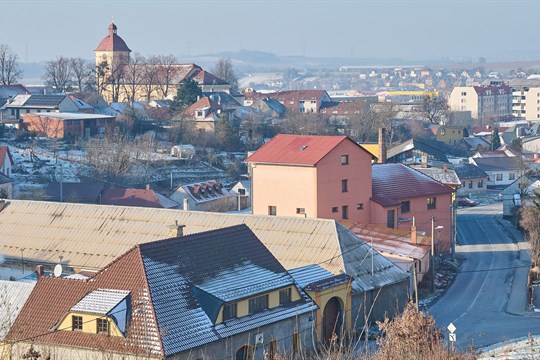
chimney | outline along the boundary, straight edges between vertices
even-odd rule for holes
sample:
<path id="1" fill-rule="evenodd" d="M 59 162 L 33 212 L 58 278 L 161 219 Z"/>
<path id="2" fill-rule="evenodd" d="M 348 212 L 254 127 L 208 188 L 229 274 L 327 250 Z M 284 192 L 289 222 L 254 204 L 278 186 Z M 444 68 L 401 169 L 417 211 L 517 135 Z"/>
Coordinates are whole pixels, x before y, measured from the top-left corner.
<path id="1" fill-rule="evenodd" d="M 411 227 L 411 241 L 413 244 L 417 244 L 417 229 L 415 225 L 415 220 L 413 216 L 413 223 Z"/>
<path id="2" fill-rule="evenodd" d="M 448 165 L 446 164 L 444 164 L 443 167 L 444 172 L 447 172 L 448 170 Z"/>
<path id="3" fill-rule="evenodd" d="M 147 191 L 151 190 L 150 184 L 146 184 L 146 187 L 145 187 Z"/>
<path id="4" fill-rule="evenodd" d="M 386 146 L 386 132 L 385 128 L 379 128 L 378 139 L 378 163 L 382 164 L 386 162 L 387 151 Z"/>
<path id="5" fill-rule="evenodd" d="M 427 168 L 427 161 L 428 161 L 427 157 L 427 153 L 423 152 L 422 151 L 421 158 L 421 164 L 423 168 Z"/>
<path id="6" fill-rule="evenodd" d="M 38 277 L 39 278 L 44 276 L 44 270 L 43 265 L 38 265 L 35 267 L 35 271 Z"/>
<path id="7" fill-rule="evenodd" d="M 169 230 L 169 235 L 168 235 L 170 238 L 181 237 L 183 236 L 183 227 L 184 229 L 185 225 L 179 225 L 177 220 L 174 225 L 170 225 L 168 226 Z"/>
<path id="8" fill-rule="evenodd" d="M 189 203 L 187 198 L 184 198 L 183 203 L 183 210 L 188 211 L 189 209 Z"/>

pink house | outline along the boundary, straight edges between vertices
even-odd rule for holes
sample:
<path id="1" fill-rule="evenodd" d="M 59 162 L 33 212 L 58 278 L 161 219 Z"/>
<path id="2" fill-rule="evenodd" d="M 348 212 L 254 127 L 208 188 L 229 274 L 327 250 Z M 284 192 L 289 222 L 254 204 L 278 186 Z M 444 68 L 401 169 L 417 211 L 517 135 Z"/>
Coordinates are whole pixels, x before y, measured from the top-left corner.
<path id="1" fill-rule="evenodd" d="M 253 213 L 271 215 L 328 218 L 337 220 L 348 219 L 355 222 L 370 222 L 371 174 L 371 154 L 346 136 L 308 136 L 279 134 L 247 159 L 251 169 L 252 181 Z"/>
<path id="2" fill-rule="evenodd" d="M 444 251 L 450 249 L 451 227 L 451 201 L 453 189 L 410 167 L 400 164 L 375 164 L 372 168 L 372 176 L 373 192 L 371 208 L 371 218 L 373 224 L 385 226 L 402 230 L 410 230 L 412 218 L 415 217 L 417 230 L 431 236 L 433 216 L 435 229 L 439 226 L 439 230 L 435 230 L 435 237 L 438 251 Z"/>

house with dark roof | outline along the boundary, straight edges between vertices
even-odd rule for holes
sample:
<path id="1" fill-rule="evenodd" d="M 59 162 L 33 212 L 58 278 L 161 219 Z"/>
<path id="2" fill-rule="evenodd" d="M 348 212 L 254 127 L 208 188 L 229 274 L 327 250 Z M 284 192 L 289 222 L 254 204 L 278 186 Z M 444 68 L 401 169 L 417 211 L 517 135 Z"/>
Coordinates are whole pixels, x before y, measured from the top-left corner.
<path id="1" fill-rule="evenodd" d="M 208 181 L 179 185 L 169 194 L 168 198 L 181 205 L 184 210 L 223 212 L 234 210 L 238 208 L 238 203 L 239 199 L 238 195 L 233 193 L 226 189 L 220 181 L 214 180 Z"/>
<path id="2" fill-rule="evenodd" d="M 370 217 L 371 177 L 371 167 L 372 155 L 351 139 L 345 136 L 312 136 L 279 134 L 245 160 L 249 164 L 252 180 L 252 195 L 253 213 L 277 216 L 314 217 L 340 220 L 347 219 L 364 223 L 369 222 Z"/>
<path id="3" fill-rule="evenodd" d="M 221 92 L 230 93 L 231 87 L 229 83 L 205 70 L 200 70 L 194 74 L 196 75 L 191 76 L 191 80 L 195 81 L 198 85 L 202 92 Z"/>
<path id="4" fill-rule="evenodd" d="M 413 168 L 400 164 L 374 164 L 372 168 L 372 180 L 373 194 L 371 198 L 372 224 L 403 230 L 409 230 L 414 216 L 418 230 L 430 234 L 432 230 L 432 217 L 436 222 L 436 226 L 444 227 L 435 235 L 438 252 L 450 249 L 451 237 L 451 209 L 453 189 Z"/>
<path id="5" fill-rule="evenodd" d="M 82 182 L 78 183 L 70 182 L 50 182 L 45 189 L 45 195 L 44 199 L 48 201 L 84 203 L 94 204 L 99 203 L 101 193 L 104 189 L 104 185 L 94 182 Z"/>
<path id="6" fill-rule="evenodd" d="M 236 109 L 240 108 L 240 104 L 233 98 L 229 95 L 223 96 L 218 93 L 216 94 L 212 93 L 199 99 L 193 104 L 188 107 L 183 111 L 184 119 L 194 122 L 196 127 L 201 133 L 213 136 L 216 124 L 222 116 L 231 121 Z"/>
<path id="7" fill-rule="evenodd" d="M 445 153 L 436 146 L 437 142 L 432 142 L 424 140 L 414 139 L 410 139 L 387 150 L 387 162 L 402 163 L 406 165 L 416 165 L 420 164 L 434 166 L 441 165 L 444 163 L 448 163 L 448 159 Z"/>
<path id="8" fill-rule="evenodd" d="M 20 94 L 29 94 L 28 90 L 24 85 L 20 84 L 14 84 L 12 85 L 0 85 L 0 113 L 1 115 L 1 110 L 4 104 L 5 104 L 11 99 Z"/>
<path id="9" fill-rule="evenodd" d="M 105 352 L 113 356 L 127 356 L 157 359 L 188 359 L 204 357 L 209 354 L 245 359 L 263 357 L 263 351 L 275 354 L 310 349 L 313 345 L 314 325 L 322 320 L 315 316 L 317 306 L 289 273 L 245 224 L 184 236 L 178 233 L 173 238 L 136 245 L 89 279 L 77 279 L 41 276 L 6 337 L 12 343 L 11 356 L 18 359 L 31 343 L 37 351 L 45 353 L 54 349 L 54 357 L 65 359 L 99 356 Z M 340 285 L 350 281 L 347 277 L 319 274 L 304 286 L 312 292 L 320 292 L 333 285 Z M 333 317 L 325 314 L 332 330 L 340 318 L 337 312 Z"/>
<path id="10" fill-rule="evenodd" d="M 479 167 L 475 165 L 469 164 L 459 164 L 454 166 L 454 170 L 456 173 L 461 183 L 461 187 L 457 191 L 458 195 L 461 195 L 474 193 L 485 192 L 487 189 L 488 176 L 486 172 Z"/>
<path id="11" fill-rule="evenodd" d="M 453 169 L 451 169 L 445 164 L 442 168 L 432 167 L 428 168 L 418 167 L 413 167 L 418 171 L 424 174 L 441 183 L 448 186 L 454 190 L 456 190 L 461 186 L 461 182 L 456 173 Z"/>
<path id="12" fill-rule="evenodd" d="M 17 95 L 10 101 L 4 105 L 5 110 L 4 115 L 4 120 L 20 120 L 24 114 L 59 112 L 70 112 L 74 113 L 79 111 L 79 107 L 75 103 L 68 95 L 62 94 L 52 94 L 38 95 L 24 94 L 22 95 Z"/>
<path id="13" fill-rule="evenodd" d="M 527 163 L 519 157 L 498 157 L 476 158 L 472 157 L 468 159 L 470 163 L 477 166 L 486 173 L 488 177 L 487 184 L 487 188 L 503 188 L 509 185 L 519 178 L 521 173 L 526 171 L 528 167 Z"/>

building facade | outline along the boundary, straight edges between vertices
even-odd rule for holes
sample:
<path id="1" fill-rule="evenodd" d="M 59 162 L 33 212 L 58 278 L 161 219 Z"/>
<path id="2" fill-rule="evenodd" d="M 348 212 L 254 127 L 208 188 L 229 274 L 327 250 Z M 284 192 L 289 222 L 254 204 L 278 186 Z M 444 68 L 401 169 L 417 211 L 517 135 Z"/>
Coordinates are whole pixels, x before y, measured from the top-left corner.
<path id="1" fill-rule="evenodd" d="M 450 110 L 455 111 L 470 111 L 473 119 L 479 120 L 483 125 L 496 120 L 505 119 L 512 117 L 512 91 L 510 87 L 503 85 L 501 86 L 477 86 L 455 87 L 450 94 L 449 101 Z"/>

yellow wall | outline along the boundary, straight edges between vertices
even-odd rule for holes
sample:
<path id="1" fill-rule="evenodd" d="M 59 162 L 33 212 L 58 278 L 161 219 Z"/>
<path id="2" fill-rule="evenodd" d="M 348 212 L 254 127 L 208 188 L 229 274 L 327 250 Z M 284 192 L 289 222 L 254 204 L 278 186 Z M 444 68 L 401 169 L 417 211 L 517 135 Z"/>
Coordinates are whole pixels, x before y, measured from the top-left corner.
<path id="1" fill-rule="evenodd" d="M 326 289 L 320 292 L 308 291 L 308 295 L 312 298 L 319 307 L 319 308 L 316 312 L 317 324 L 316 322 L 317 332 L 320 338 L 322 335 L 324 309 L 328 301 L 334 297 L 339 298 L 342 306 L 342 312 L 345 312 L 344 325 L 343 330 L 347 331 L 351 330 L 353 320 L 351 308 L 352 304 L 351 297 L 351 285 L 350 282 Z M 355 323 L 357 321 L 361 322 L 364 319 L 354 319 Z"/>
<path id="2" fill-rule="evenodd" d="M 59 326 L 58 325 L 58 330 L 71 331 L 72 323 L 72 316 L 81 316 L 83 320 L 83 328 L 82 332 L 89 333 L 96 333 L 97 327 L 97 319 L 99 318 L 103 319 L 104 316 L 93 315 L 89 314 L 79 313 L 69 313 L 61 322 Z M 107 317 L 109 325 L 109 332 L 110 336 L 124 336 L 113 321 Z"/>
<path id="3" fill-rule="evenodd" d="M 249 300 L 261 296 L 265 294 L 259 294 L 256 296 L 250 297 L 237 302 L 237 316 L 238 318 L 249 315 Z M 283 288 L 275 290 L 269 293 L 268 306 L 271 309 L 279 306 L 279 291 L 285 289 Z M 301 299 L 300 293 L 296 287 L 292 286 L 291 289 L 291 302 L 297 301 Z M 216 324 L 223 323 L 223 305 L 219 312 L 218 316 L 216 320 Z"/>

